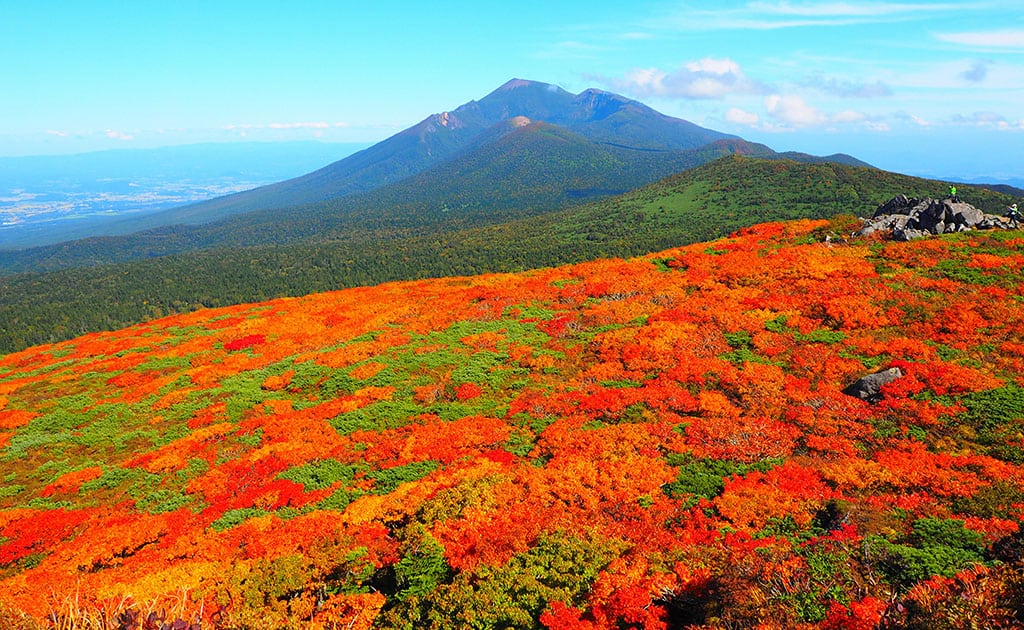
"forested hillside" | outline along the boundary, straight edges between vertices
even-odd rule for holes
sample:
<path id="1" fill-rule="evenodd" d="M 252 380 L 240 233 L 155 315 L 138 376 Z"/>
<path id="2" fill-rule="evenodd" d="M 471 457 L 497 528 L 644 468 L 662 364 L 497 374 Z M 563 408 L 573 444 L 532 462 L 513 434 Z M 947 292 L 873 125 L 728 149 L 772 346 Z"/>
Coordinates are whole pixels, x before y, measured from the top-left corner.
<path id="1" fill-rule="evenodd" d="M 640 103 L 616 94 L 590 89 L 575 95 L 551 84 L 514 78 L 479 100 L 470 101 L 450 111 L 432 114 L 420 122 L 354 155 L 297 178 L 173 210 L 155 218 L 159 225 L 207 222 L 232 215 L 320 202 L 368 191 L 401 181 L 448 162 L 501 137 L 500 131 L 512 120 L 520 119 L 549 124 L 593 144 L 635 151 L 649 151 L 653 156 L 697 149 L 719 140 L 741 140 L 735 136 L 704 128 L 684 120 L 666 116 Z M 538 163 L 536 159 L 524 163 L 529 166 Z"/>
<path id="2" fill-rule="evenodd" d="M 388 240 L 429 232 L 448 232 L 534 216 L 629 191 L 736 151 L 772 156 L 771 150 L 759 145 L 729 143 L 676 153 L 648 152 L 601 146 L 554 126 L 532 123 L 451 162 L 378 190 L 306 206 L 273 208 L 198 226 L 177 225 L 120 236 L 85 239 L 25 250 L 0 252 L 0 272 L 43 271 L 117 263 L 216 248 L 283 245 L 301 241 L 362 241 L 367 236 Z"/>
<path id="3" fill-rule="evenodd" d="M 401 282 L 187 313 L 0 357 L 0 627 L 97 627 L 101 619 L 197 623 L 213 628 L 728 628 L 1011 627 L 1024 623 L 1024 237 L 1019 231 L 965 232 L 902 244 L 866 238 L 841 243 L 847 219 L 760 224 L 725 238 L 625 260 L 614 258 L 528 272 Z M 610 202 L 638 215 L 757 193 L 757 186 L 710 190 L 690 199 L 681 175 L 665 188 Z M 858 378 L 892 367 L 900 375 L 865 400 L 845 392 Z M 850 182 L 814 180 L 822 197 Z"/>
<path id="4" fill-rule="evenodd" d="M 730 156 L 681 173 L 631 193 L 590 204 L 554 211 L 543 205 L 487 207 L 483 188 L 477 190 L 477 206 L 444 212 L 445 188 L 417 206 L 402 205 L 394 198 L 374 198 L 365 210 L 351 215 L 322 213 L 282 223 L 282 215 L 269 215 L 267 223 L 237 221 L 225 224 L 223 237 L 245 239 L 247 229 L 275 238 L 289 229 L 306 233 L 307 238 L 291 244 L 202 249 L 181 255 L 160 256 L 131 263 L 56 272 L 0 276 L 0 353 L 68 338 L 91 331 L 116 328 L 171 313 L 401 279 L 518 270 L 608 256 L 628 256 L 718 237 L 755 222 L 785 219 L 831 217 L 839 214 L 870 215 L 877 205 L 900 193 L 916 196 L 940 196 L 946 191 L 943 183 L 835 163 L 814 164 Z M 1011 198 L 979 188 L 963 187 L 961 197 L 985 211 L 1000 213 Z M 153 236 L 154 255 L 165 251 L 172 233 Z M 111 256 L 110 241 L 94 241 L 97 256 Z M 58 262 L 66 252 L 52 247 L 50 255 Z M 420 190 L 418 179 L 412 179 L 407 191 Z M 496 169 L 482 171 L 500 182 Z M 482 165 L 508 164 L 488 158 Z"/>

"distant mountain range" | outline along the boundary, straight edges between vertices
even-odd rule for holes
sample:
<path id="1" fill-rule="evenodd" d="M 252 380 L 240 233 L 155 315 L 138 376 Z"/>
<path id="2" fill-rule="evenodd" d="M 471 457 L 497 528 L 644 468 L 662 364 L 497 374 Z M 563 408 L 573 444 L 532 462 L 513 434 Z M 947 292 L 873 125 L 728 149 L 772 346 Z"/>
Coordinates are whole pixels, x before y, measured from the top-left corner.
<path id="1" fill-rule="evenodd" d="M 918 197 L 943 195 L 946 183 L 831 162 L 810 163 L 729 155 L 621 195 L 522 217 L 512 208 L 490 215 L 483 210 L 454 219 L 401 223 L 401 207 L 368 222 L 350 215 L 347 229 L 324 225 L 323 235 L 250 246 L 204 246 L 174 255 L 145 256 L 147 246 L 155 253 L 194 244 L 183 229 L 156 230 L 137 240 L 97 239 L 23 252 L 24 258 L 8 257 L 8 264 L 60 270 L 0 276 L 0 353 L 100 330 L 117 328 L 170 313 L 374 284 L 394 280 L 520 270 L 605 257 L 625 257 L 651 252 L 670 246 L 709 240 L 761 221 L 871 214 L 877 205 L 900 193 Z M 1000 212 L 1011 198 L 983 188 L 964 186 L 961 196 L 986 212 Z M 270 210 L 219 223 L 222 231 L 205 235 L 242 240 L 229 229 L 243 230 L 245 217 L 275 214 Z M 125 262 L 73 268 L 72 264 L 85 258 L 110 262 L 116 244 L 134 246 L 119 253 Z M 273 233 L 274 223 L 252 227 L 265 236 Z M 291 225 L 281 221 L 279 231 Z"/>
<path id="2" fill-rule="evenodd" d="M 575 95 L 554 85 L 514 78 L 478 101 L 466 103 L 449 112 L 435 113 L 417 124 L 373 146 L 309 174 L 297 178 L 170 211 L 151 218 L 151 224 L 201 223 L 239 213 L 315 203 L 376 189 L 425 172 L 462 156 L 468 162 L 485 160 L 502 146 L 498 144 L 505 136 L 537 121 L 574 133 L 572 158 L 579 163 L 599 164 L 613 151 L 622 168 L 632 170 L 628 177 L 645 185 L 673 171 L 703 163 L 729 152 L 766 156 L 775 153 L 769 148 L 677 118 L 666 116 L 639 102 L 606 91 L 589 89 Z M 530 160 L 529 169 L 565 158 L 565 150 L 551 156 L 540 150 L 510 155 L 505 160 Z M 849 164 L 867 165 L 849 156 L 837 155 L 828 159 Z M 697 155 L 691 152 L 718 143 L 716 147 Z M 790 153 L 795 158 L 810 157 Z"/>
<path id="3" fill-rule="evenodd" d="M 666 116 L 638 102 L 617 95 L 591 89 L 575 95 L 551 84 L 513 79 L 480 100 L 467 103 L 451 111 L 431 115 L 419 123 L 359 153 L 298 178 L 205 202 L 165 216 L 200 222 L 241 212 L 313 203 L 353 193 L 363 192 L 416 175 L 456 157 L 498 140 L 524 122 L 536 121 L 549 123 L 573 132 L 592 143 L 616 146 L 626 150 L 668 152 L 694 149 L 718 140 L 733 139 L 737 137 L 703 128 L 686 121 Z"/>
<path id="4" fill-rule="evenodd" d="M 515 80 L 477 102 L 435 116 L 372 147 L 300 178 L 144 218 L 170 224 L 119 236 L 97 237 L 16 251 L 0 251 L 0 352 L 202 307 L 226 305 L 402 279 L 516 270 L 600 257 L 633 255 L 720 236 L 753 223 L 773 220 L 871 214 L 877 205 L 900 193 L 919 197 L 944 195 L 947 183 L 883 172 L 844 154 L 822 157 L 783 152 L 662 115 L 635 101 L 592 89 L 576 96 L 545 84 Z M 1001 212 L 1013 197 L 968 184 L 960 194 L 985 212 Z M 302 205 L 275 205 L 313 196 L 324 199 Z"/>
<path id="5" fill-rule="evenodd" d="M 375 145 L 301 177 L 196 204 L 129 218 L 107 227 L 119 237 L 83 240 L 22 251 L 0 253 L 0 272 L 40 270 L 127 261 L 213 247 L 275 244 L 369 229 L 415 230 L 439 223 L 452 229 L 534 215 L 628 191 L 731 153 L 769 158 L 784 157 L 808 162 L 827 161 L 868 166 L 847 155 L 817 157 L 794 153 L 778 154 L 768 147 L 661 114 L 641 103 L 604 91 L 590 90 L 574 95 L 552 85 L 515 79 L 481 99 L 433 116 Z"/>

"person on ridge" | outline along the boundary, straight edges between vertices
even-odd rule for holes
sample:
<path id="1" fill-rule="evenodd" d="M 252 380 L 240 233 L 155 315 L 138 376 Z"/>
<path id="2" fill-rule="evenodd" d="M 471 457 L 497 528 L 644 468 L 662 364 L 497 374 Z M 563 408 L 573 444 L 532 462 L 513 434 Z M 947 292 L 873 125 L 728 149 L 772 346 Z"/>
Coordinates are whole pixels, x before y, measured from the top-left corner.
<path id="1" fill-rule="evenodd" d="M 954 203 L 958 203 L 960 202 L 959 198 L 957 194 L 957 189 L 955 185 L 949 185 L 949 196 Z"/>
<path id="2" fill-rule="evenodd" d="M 1007 210 L 1006 215 L 1010 220 L 1014 229 L 1019 229 L 1019 224 L 1020 214 L 1018 211 L 1017 204 L 1013 203 Z"/>

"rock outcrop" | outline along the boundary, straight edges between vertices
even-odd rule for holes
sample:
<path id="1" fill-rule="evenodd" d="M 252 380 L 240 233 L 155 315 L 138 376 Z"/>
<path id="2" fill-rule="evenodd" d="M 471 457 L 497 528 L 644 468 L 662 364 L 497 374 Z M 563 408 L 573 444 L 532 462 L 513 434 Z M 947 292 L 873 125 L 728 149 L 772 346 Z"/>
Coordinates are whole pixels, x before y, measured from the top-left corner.
<path id="1" fill-rule="evenodd" d="M 898 195 L 879 206 L 871 219 L 863 219 L 865 225 L 854 234 L 860 236 L 880 231 L 890 231 L 894 240 L 905 241 L 932 235 L 976 229 L 1013 229 L 1011 222 L 1005 218 L 984 213 L 970 204 L 948 198 L 939 200 L 930 198 L 919 199 Z"/>
<path id="2" fill-rule="evenodd" d="M 844 394 L 862 399 L 868 402 L 873 403 L 881 399 L 881 387 L 903 376 L 902 370 L 896 366 L 891 368 L 864 376 L 842 390 Z"/>

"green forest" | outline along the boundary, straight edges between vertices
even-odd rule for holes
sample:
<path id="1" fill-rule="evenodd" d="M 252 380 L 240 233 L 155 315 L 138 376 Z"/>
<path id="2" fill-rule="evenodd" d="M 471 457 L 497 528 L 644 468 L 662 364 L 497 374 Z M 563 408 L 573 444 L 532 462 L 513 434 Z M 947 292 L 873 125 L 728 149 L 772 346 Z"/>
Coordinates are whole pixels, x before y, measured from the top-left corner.
<path id="1" fill-rule="evenodd" d="M 303 222 L 266 222 L 235 219 L 221 224 L 220 230 L 238 230 L 234 242 L 263 241 L 255 246 L 205 247 L 183 253 L 156 255 L 167 248 L 155 248 L 152 257 L 121 263 L 0 276 L 0 354 L 34 345 L 68 339 L 91 331 L 110 330 L 169 314 L 398 280 L 521 270 L 605 257 L 626 257 L 720 237 L 748 225 L 770 221 L 850 215 L 869 216 L 878 205 L 898 194 L 939 197 L 945 193 L 945 183 L 835 163 L 809 163 L 728 156 L 625 194 L 587 204 L 546 211 L 542 205 L 527 206 L 524 216 L 509 206 L 464 208 L 450 213 L 439 200 L 410 209 L 382 198 L 380 206 L 352 213 L 349 199 L 330 201 L 316 212 L 301 209 L 309 219 Z M 987 212 L 1000 214 L 1013 197 L 981 187 L 961 186 L 962 199 Z M 190 229 L 155 231 L 171 240 L 201 233 Z M 95 259 L 109 257 L 109 240 L 91 239 L 97 249 Z M 55 265 L 60 266 L 60 248 L 54 248 Z M 79 250 L 78 261 L 90 259 Z M 290 235 L 281 225 L 293 225 Z"/>

